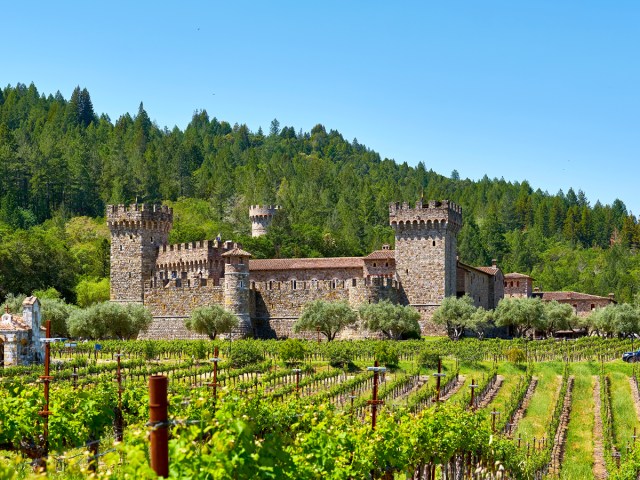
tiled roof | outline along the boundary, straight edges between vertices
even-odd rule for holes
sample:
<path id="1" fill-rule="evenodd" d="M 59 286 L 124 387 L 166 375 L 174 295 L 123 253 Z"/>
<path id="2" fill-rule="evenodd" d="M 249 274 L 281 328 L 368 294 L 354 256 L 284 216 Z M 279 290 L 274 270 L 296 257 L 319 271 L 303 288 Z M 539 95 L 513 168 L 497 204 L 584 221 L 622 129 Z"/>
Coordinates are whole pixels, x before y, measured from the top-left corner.
<path id="1" fill-rule="evenodd" d="M 574 300 L 612 300 L 611 298 L 607 297 L 600 296 L 571 291 L 552 291 L 550 292 L 536 292 L 535 296 L 540 296 L 544 300 L 549 300 L 547 301 L 556 300 L 558 301 L 563 300 L 567 301 Z"/>
<path id="2" fill-rule="evenodd" d="M 504 275 L 505 279 L 532 279 L 533 281 L 533 278 L 527 275 L 515 272 L 511 273 L 509 273 Z"/>
<path id="3" fill-rule="evenodd" d="M 395 251 L 388 249 L 383 249 L 381 250 L 377 250 L 362 258 L 365 260 L 378 260 L 395 259 Z"/>
<path id="4" fill-rule="evenodd" d="M 499 270 L 499 268 L 494 266 L 476 266 L 474 268 L 490 275 L 495 275 Z"/>
<path id="5" fill-rule="evenodd" d="M 331 258 L 309 258 L 287 259 L 256 259 L 250 260 L 249 265 L 250 271 L 268 270 L 293 270 L 316 269 L 343 268 L 363 268 L 364 264 L 362 257 L 335 257 Z"/>
<path id="6" fill-rule="evenodd" d="M 0 331 L 22 331 L 31 329 L 23 322 L 22 317 L 8 313 L 4 313 L 0 318 Z"/>
<path id="7" fill-rule="evenodd" d="M 239 248 L 236 247 L 226 252 L 221 255 L 223 257 L 249 257 L 253 256 L 250 253 L 243 250 Z"/>

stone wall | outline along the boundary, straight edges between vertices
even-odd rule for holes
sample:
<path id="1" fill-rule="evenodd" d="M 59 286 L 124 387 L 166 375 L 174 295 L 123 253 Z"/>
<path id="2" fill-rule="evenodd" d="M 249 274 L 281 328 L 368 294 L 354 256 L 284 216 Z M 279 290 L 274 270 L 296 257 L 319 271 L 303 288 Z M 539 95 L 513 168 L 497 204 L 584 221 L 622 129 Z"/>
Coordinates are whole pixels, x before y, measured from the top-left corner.
<path id="1" fill-rule="evenodd" d="M 220 284 L 220 280 L 224 274 L 224 263 L 220 255 L 226 251 L 220 241 L 207 241 L 191 242 L 179 244 L 163 245 L 159 248 L 155 266 L 155 271 L 159 279 L 166 279 L 177 278 L 193 280 L 200 278 L 208 279 L 216 285 Z"/>
<path id="2" fill-rule="evenodd" d="M 485 309 L 489 309 L 494 300 L 491 294 L 494 289 L 489 287 L 494 281 L 493 277 L 482 272 L 473 269 L 457 268 L 457 289 L 458 295 L 462 294 L 466 294 L 472 298 L 476 307 L 480 306 Z"/>
<path id="3" fill-rule="evenodd" d="M 145 305 L 150 311 L 154 318 L 185 318 L 189 316 L 191 311 L 197 307 L 216 304 L 219 305 L 224 305 L 223 287 L 210 285 L 194 287 L 188 287 L 176 286 L 176 282 L 170 282 L 166 287 L 152 288 L 145 289 Z"/>
<path id="4" fill-rule="evenodd" d="M 319 282 L 336 280 L 341 281 L 347 281 L 364 277 L 362 267 L 355 267 L 353 268 L 299 269 L 289 270 L 251 270 L 251 281 L 255 282 L 256 288 L 261 290 L 268 289 L 270 281 L 273 289 L 282 289 L 291 288 L 290 284 L 294 279 L 297 283 L 304 282 L 311 282 L 315 280 Z"/>
<path id="5" fill-rule="evenodd" d="M 507 297 L 524 298 L 531 297 L 533 292 L 532 285 L 532 279 L 529 277 L 524 276 L 520 277 L 510 277 L 504 278 L 503 287 L 504 296 Z"/>

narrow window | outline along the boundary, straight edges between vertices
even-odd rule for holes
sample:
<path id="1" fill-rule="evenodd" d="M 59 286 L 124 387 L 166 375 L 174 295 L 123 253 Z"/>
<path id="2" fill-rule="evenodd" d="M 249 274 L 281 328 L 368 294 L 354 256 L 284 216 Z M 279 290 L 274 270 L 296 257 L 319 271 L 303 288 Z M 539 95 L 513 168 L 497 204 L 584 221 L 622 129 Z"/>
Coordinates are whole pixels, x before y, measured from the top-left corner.
<path id="1" fill-rule="evenodd" d="M 516 287 L 519 287 L 519 281 L 516 282 Z"/>
<path id="2" fill-rule="evenodd" d="M 357 283 L 357 281 L 354 277 L 354 279 L 352 279 L 352 286 L 355 287 L 356 287 Z"/>
<path id="3" fill-rule="evenodd" d="M 591 310 L 595 310 L 595 304 L 591 304 Z"/>
<path id="4" fill-rule="evenodd" d="M 432 246 L 436 246 L 436 244 L 435 239 L 432 243 Z"/>
<path id="5" fill-rule="evenodd" d="M 244 288 L 244 282 L 245 281 L 241 280 L 239 282 L 239 288 Z"/>
<path id="6" fill-rule="evenodd" d="M 373 264 L 373 267 L 376 267 L 377 265 L 375 261 Z"/>
<path id="7" fill-rule="evenodd" d="M 273 281 L 269 281 L 269 290 L 272 290 L 273 288 Z"/>
<path id="8" fill-rule="evenodd" d="M 385 267 L 388 267 L 389 265 L 387 261 L 385 264 Z"/>
<path id="9" fill-rule="evenodd" d="M 119 248 L 120 251 L 123 251 L 123 245 L 120 245 Z"/>

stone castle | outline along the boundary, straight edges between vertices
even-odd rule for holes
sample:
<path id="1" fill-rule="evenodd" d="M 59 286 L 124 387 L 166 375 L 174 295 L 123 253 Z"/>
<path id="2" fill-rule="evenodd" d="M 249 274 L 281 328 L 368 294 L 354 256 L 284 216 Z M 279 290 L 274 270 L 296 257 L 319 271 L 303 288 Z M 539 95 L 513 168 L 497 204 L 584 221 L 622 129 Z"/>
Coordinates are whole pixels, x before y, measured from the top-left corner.
<path id="1" fill-rule="evenodd" d="M 239 334 L 264 338 L 280 338 L 293 336 L 292 327 L 306 305 L 313 300 L 346 301 L 353 307 L 386 299 L 395 303 L 412 306 L 420 312 L 422 334 L 444 334 L 443 330 L 430 322 L 432 314 L 446 296 L 471 295 L 476 305 L 492 309 L 504 295 L 504 277 L 498 266 L 474 267 L 457 260 L 457 235 L 463 223 L 461 208 L 452 202 L 446 201 L 418 201 L 414 207 L 404 203 L 392 203 L 389 208 L 389 221 L 395 232 L 395 251 L 387 245 L 363 257 L 276 259 L 254 259 L 236 243 L 219 239 L 169 245 L 167 241 L 173 218 L 173 210 L 165 206 L 134 204 L 107 206 L 107 220 L 111 235 L 111 300 L 118 302 L 139 302 L 150 308 L 154 321 L 145 338 L 198 338 L 184 328 L 183 321 L 195 307 L 212 304 L 222 305 L 240 318 Z M 278 206 L 255 206 L 250 207 L 253 236 L 265 234 Z M 367 332 L 346 331 L 344 336 L 367 335 Z"/>

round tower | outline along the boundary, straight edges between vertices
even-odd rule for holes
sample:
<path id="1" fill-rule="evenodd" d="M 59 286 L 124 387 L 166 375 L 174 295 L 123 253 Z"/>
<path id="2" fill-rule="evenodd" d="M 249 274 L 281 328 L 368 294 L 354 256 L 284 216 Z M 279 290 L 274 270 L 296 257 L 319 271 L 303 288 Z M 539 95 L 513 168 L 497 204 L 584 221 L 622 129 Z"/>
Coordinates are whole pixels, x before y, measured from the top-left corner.
<path id="1" fill-rule="evenodd" d="M 157 205 L 133 204 L 129 206 L 121 205 L 108 205 L 106 212 L 107 222 L 111 235 L 111 249 L 110 296 L 112 301 L 123 302 L 144 302 L 144 282 L 151 279 L 155 267 L 159 246 L 167 243 L 168 235 L 172 227 L 173 215 L 172 209 L 166 206 Z"/>
<path id="2" fill-rule="evenodd" d="M 407 302 L 420 309 L 426 309 L 440 305 L 444 297 L 456 295 L 457 251 L 457 235 L 462 226 L 462 208 L 447 200 L 424 203 L 420 200 L 413 209 L 406 203 L 391 203 L 389 212 L 391 225 L 395 231 L 395 250 L 396 276 Z"/>
<path id="3" fill-rule="evenodd" d="M 239 324 L 238 329 L 235 333 L 245 336 L 251 333 L 250 304 L 249 273 L 249 261 L 251 254 L 235 246 L 235 247 L 221 255 L 225 263 L 224 288 L 224 308 L 239 317 Z"/>
<path id="4" fill-rule="evenodd" d="M 271 206 L 251 205 L 249 214 L 252 224 L 252 237 L 258 237 L 266 234 L 274 216 L 280 208 L 280 206 Z"/>

